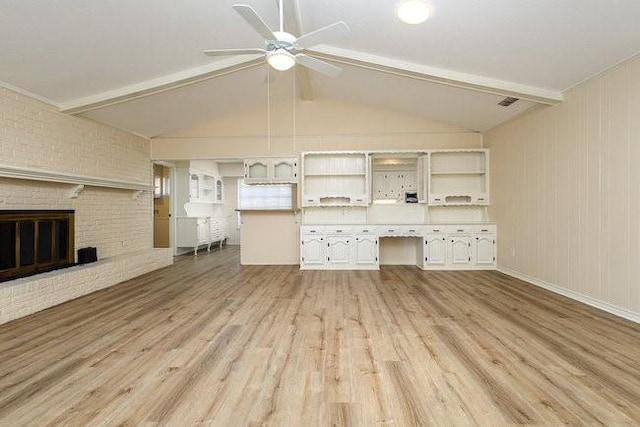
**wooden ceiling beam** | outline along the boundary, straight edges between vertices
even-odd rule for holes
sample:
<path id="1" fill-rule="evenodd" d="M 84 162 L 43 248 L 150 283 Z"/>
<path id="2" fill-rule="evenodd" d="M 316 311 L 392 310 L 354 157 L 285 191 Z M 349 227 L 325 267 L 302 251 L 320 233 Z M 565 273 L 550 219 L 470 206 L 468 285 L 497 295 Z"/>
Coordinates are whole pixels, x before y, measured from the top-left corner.
<path id="1" fill-rule="evenodd" d="M 316 58 L 334 62 L 391 74 L 482 92 L 518 98 L 546 105 L 552 105 L 562 102 L 563 98 L 562 92 L 471 74 L 417 64 L 372 54 L 324 45 L 319 45 L 304 52 Z"/>
<path id="2" fill-rule="evenodd" d="M 136 84 L 100 93 L 87 97 L 74 100 L 60 105 L 60 111 L 69 114 L 79 114 L 103 107 L 122 103 L 154 94 L 160 93 L 193 84 L 241 70 L 264 64 L 264 59 L 262 55 L 248 55 L 240 57 L 225 58 L 207 65 L 164 76 Z"/>

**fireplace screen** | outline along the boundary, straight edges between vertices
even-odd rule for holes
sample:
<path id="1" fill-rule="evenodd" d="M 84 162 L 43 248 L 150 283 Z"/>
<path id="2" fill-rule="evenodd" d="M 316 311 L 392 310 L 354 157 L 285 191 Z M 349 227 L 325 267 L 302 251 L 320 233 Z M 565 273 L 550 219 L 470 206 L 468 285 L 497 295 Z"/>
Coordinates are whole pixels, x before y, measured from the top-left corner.
<path id="1" fill-rule="evenodd" d="M 74 211 L 0 211 L 0 281 L 10 280 L 15 278 L 73 265 L 74 261 Z"/>

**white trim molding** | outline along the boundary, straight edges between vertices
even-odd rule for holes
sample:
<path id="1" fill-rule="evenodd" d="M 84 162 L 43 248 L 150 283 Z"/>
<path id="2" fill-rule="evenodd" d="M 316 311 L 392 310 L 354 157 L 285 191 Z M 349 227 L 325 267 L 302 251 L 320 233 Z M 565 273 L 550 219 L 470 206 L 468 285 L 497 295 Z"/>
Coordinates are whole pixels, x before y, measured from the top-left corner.
<path id="1" fill-rule="evenodd" d="M 504 267 L 498 266 L 497 271 L 521 280 L 528 283 L 545 289 L 555 293 L 604 311 L 633 322 L 640 324 L 640 314 L 614 305 L 606 302 L 601 301 L 585 295 L 556 285 L 518 272 Z"/>
<path id="2" fill-rule="evenodd" d="M 140 191 L 151 191 L 153 187 L 149 184 L 136 182 L 115 180 L 92 177 L 68 173 L 51 171 L 41 169 L 0 165 L 0 177 L 8 178 L 32 180 L 76 185 L 70 193 L 70 198 L 76 197 L 85 185 L 90 186 L 129 190 Z"/>

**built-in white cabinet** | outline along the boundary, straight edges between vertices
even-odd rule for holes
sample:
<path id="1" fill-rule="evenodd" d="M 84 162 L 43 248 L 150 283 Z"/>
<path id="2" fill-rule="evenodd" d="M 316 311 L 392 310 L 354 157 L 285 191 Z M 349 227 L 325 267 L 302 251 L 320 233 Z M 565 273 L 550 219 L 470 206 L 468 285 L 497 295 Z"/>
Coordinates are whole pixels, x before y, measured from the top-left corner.
<path id="1" fill-rule="evenodd" d="M 371 199 L 373 203 L 413 203 L 424 202 L 425 196 L 425 162 L 420 153 L 370 153 L 371 185 Z"/>
<path id="2" fill-rule="evenodd" d="M 301 268 L 348 269 L 379 269 L 380 246 L 383 248 L 383 258 L 390 263 L 412 259 L 415 245 L 415 261 L 417 266 L 424 269 L 496 269 L 496 225 L 489 223 L 487 207 L 489 203 L 489 149 L 469 149 L 441 149 L 390 151 L 303 152 L 301 156 L 301 181 L 302 209 L 301 245 L 314 245 L 319 237 L 306 236 L 310 226 L 323 239 L 322 256 L 314 249 L 301 247 Z M 308 224 L 359 223 L 368 225 L 320 226 L 308 225 Z M 386 238 L 406 238 L 402 241 L 388 242 Z M 362 234 L 357 231 L 358 227 L 368 231 Z M 409 224 L 394 224 L 404 221 Z"/>
<path id="3" fill-rule="evenodd" d="M 422 241 L 422 248 L 417 251 L 418 265 L 425 269 L 494 269 L 496 265 L 496 242 L 497 230 L 495 224 L 484 224 L 482 225 L 459 225 L 431 226 Z"/>
<path id="4" fill-rule="evenodd" d="M 496 260 L 496 243 L 497 235 L 494 227 L 484 227 L 482 226 L 477 228 L 477 231 L 474 238 L 472 255 L 475 265 L 480 266 L 486 266 L 491 267 L 495 266 Z"/>
<path id="5" fill-rule="evenodd" d="M 368 157 L 365 152 L 304 152 L 302 156 L 302 207 L 329 206 L 367 206 L 369 202 Z"/>
<path id="6" fill-rule="evenodd" d="M 336 268 L 349 267 L 352 263 L 352 246 L 351 242 L 354 238 L 350 235 L 343 235 L 335 236 L 329 235 L 327 238 L 327 260 L 328 264 Z"/>
<path id="7" fill-rule="evenodd" d="M 253 158 L 244 160 L 244 173 L 245 183 L 250 184 L 264 184 L 297 183 L 299 178 L 298 167 L 298 158 Z"/>
<path id="8" fill-rule="evenodd" d="M 422 262 L 424 266 L 440 268 L 447 266 L 447 239 L 445 229 L 444 227 L 431 227 L 426 232 L 422 241 L 417 243 L 422 246 L 417 250 L 419 262 Z"/>
<path id="9" fill-rule="evenodd" d="M 187 164 L 176 168 L 175 179 L 177 204 L 182 207 L 186 203 L 222 203 L 224 190 L 221 177 L 217 177 L 198 170 L 191 167 Z"/>
<path id="10" fill-rule="evenodd" d="M 463 205 L 489 205 L 488 151 L 484 149 L 477 150 L 446 150 L 429 152 L 428 173 L 429 180 L 427 184 L 428 192 L 428 205 L 456 206 Z"/>
<path id="11" fill-rule="evenodd" d="M 306 233 L 301 233 L 301 245 L 300 250 L 301 260 L 300 264 L 302 268 L 319 268 L 324 267 L 327 263 L 325 253 L 326 242 L 323 234 L 318 234 L 316 230 L 312 230 Z"/>
<path id="12" fill-rule="evenodd" d="M 378 264 L 379 249 L 377 236 L 372 234 L 356 234 L 353 238 L 354 257 L 353 261 L 356 266 L 361 268 L 368 267 L 372 267 L 377 268 Z"/>
<path id="13" fill-rule="evenodd" d="M 210 250 L 212 244 L 218 243 L 221 247 L 226 238 L 225 224 L 222 218 L 206 217 L 178 217 L 176 224 L 176 243 L 178 247 L 193 248 L 194 254 L 197 254 L 198 249 L 202 246 L 207 246 L 207 250 Z"/>
<path id="14" fill-rule="evenodd" d="M 471 266 L 471 236 L 467 235 L 462 235 L 454 234 L 449 236 L 448 247 L 448 260 L 452 267 L 467 267 Z"/>
<path id="15" fill-rule="evenodd" d="M 301 231 L 301 244 L 300 248 L 301 260 L 301 269 L 378 269 L 378 239 L 375 231 L 368 227 L 352 226 L 302 226 Z"/>
<path id="16" fill-rule="evenodd" d="M 459 224 L 437 225 L 387 225 L 301 226 L 301 269 L 379 269 L 380 238 L 414 238 L 416 243 L 416 265 L 424 270 L 437 269 L 495 269 L 496 265 L 495 255 L 497 230 L 495 224 L 469 225 Z"/>

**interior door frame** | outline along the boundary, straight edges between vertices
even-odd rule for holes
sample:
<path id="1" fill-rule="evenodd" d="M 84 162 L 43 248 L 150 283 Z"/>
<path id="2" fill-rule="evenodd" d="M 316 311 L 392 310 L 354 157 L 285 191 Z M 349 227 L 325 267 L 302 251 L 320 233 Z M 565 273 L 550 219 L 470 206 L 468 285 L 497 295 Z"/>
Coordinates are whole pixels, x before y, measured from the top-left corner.
<path id="1" fill-rule="evenodd" d="M 176 240 L 176 202 L 175 193 L 176 189 L 175 176 L 175 163 L 167 161 L 153 160 L 153 165 L 159 165 L 169 169 L 169 178 L 170 182 L 169 191 L 169 247 L 172 249 L 174 256 L 178 255 L 177 248 L 175 244 Z M 152 222 L 153 220 L 153 209 L 152 211 Z M 153 193 L 152 195 L 152 205 L 153 203 Z"/>

